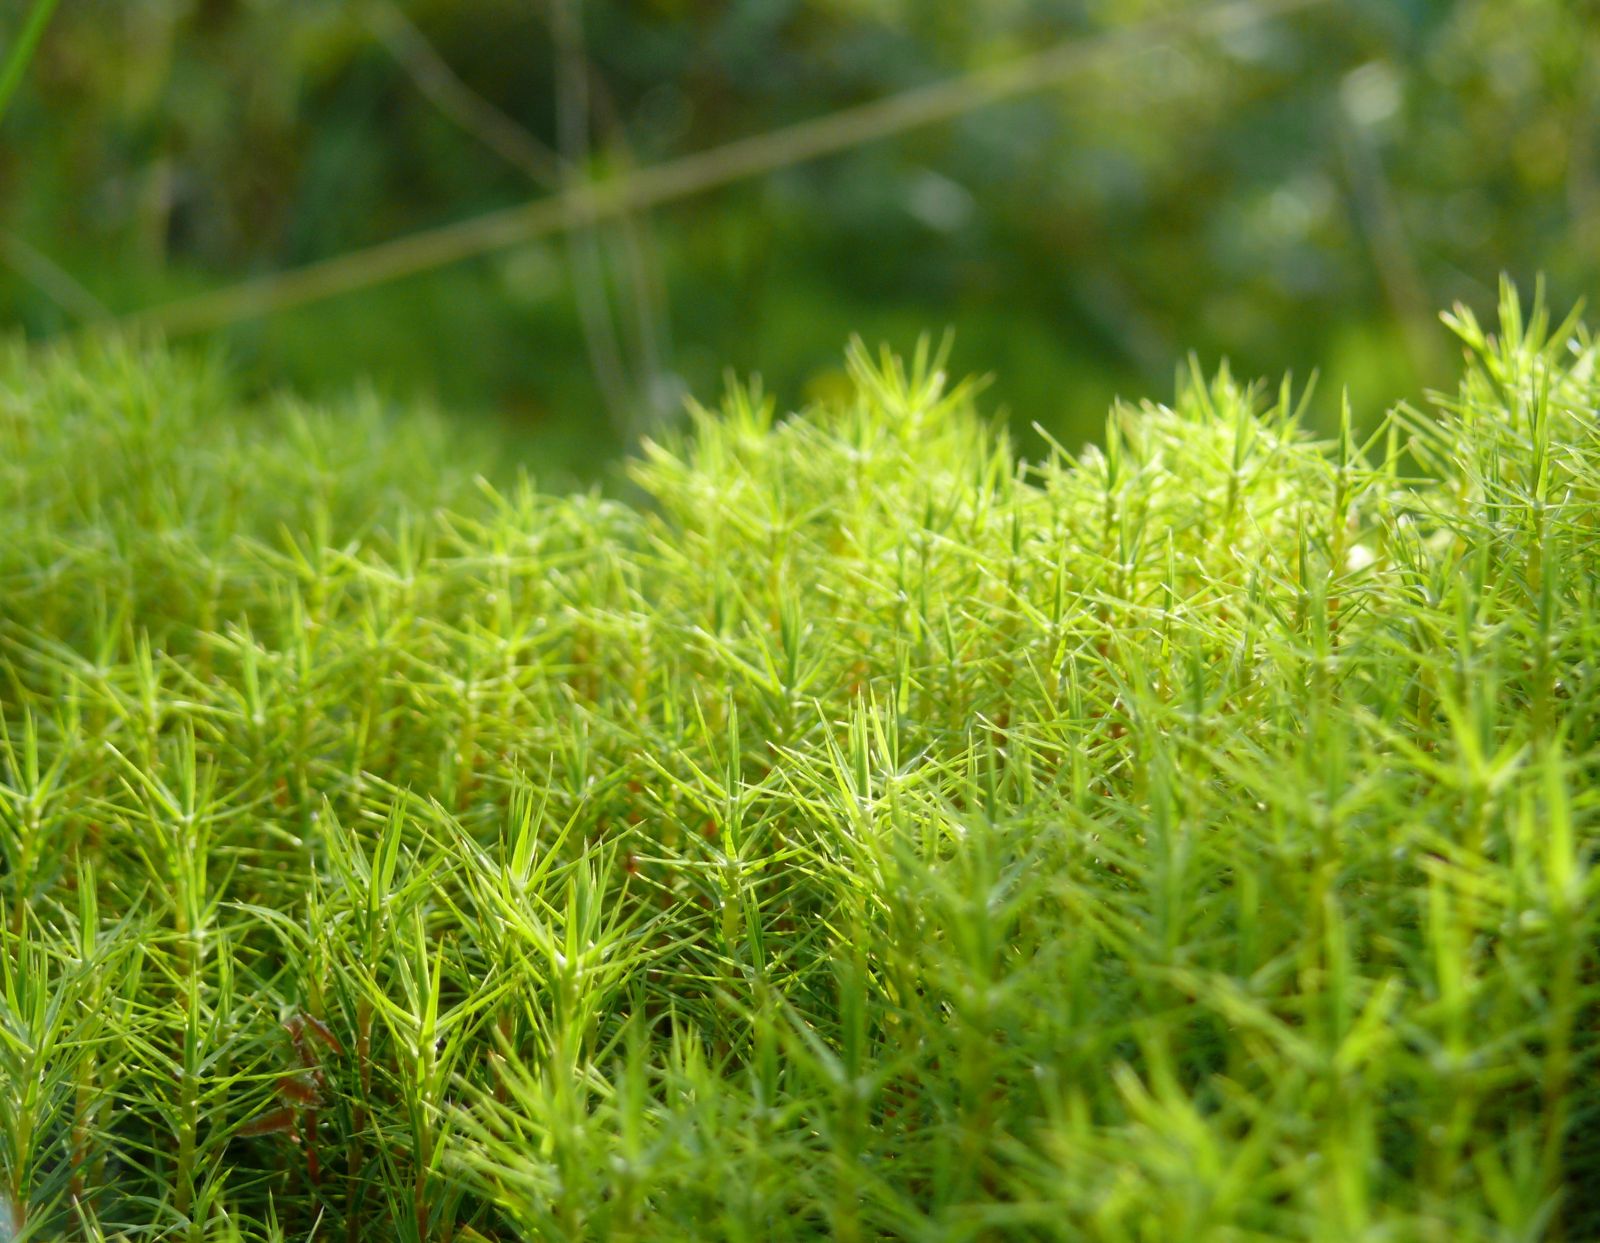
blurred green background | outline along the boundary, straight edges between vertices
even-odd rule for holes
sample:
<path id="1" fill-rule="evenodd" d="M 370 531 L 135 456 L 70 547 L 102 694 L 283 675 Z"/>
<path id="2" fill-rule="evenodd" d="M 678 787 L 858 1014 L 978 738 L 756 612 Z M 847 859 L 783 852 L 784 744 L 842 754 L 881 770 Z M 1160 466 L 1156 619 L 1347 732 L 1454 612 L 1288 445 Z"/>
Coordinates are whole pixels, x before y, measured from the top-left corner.
<path id="1" fill-rule="evenodd" d="M 789 406 L 838 384 L 841 347 L 851 332 L 906 349 L 922 330 L 955 329 L 954 370 L 994 373 L 989 402 L 1074 444 L 1094 435 L 1113 394 L 1167 396 L 1185 350 L 1252 375 L 1321 369 L 1324 397 L 1347 385 L 1362 413 L 1450 377 L 1454 362 L 1433 313 L 1455 299 L 1487 309 L 1501 270 L 1525 282 L 1543 271 L 1561 308 L 1594 286 L 1600 258 L 1600 9 L 1556 0 L 1322 0 L 1285 13 L 1244 6 L 1228 34 L 1174 32 L 1160 23 L 1203 6 L 1145 0 L 62 0 L 0 130 L 0 322 L 38 338 L 523 201 L 580 178 L 606 178 L 1071 41 L 1125 33 L 1053 88 L 571 234 L 552 236 L 284 312 L 211 329 L 251 385 L 325 394 L 367 382 L 399 400 L 430 400 L 468 416 L 505 418 L 535 434 L 540 475 L 580 478 L 600 473 L 635 433 L 679 409 L 683 392 L 715 397 L 725 370 L 760 374 Z M 0 39 L 14 40 L 29 0 L 0 4 Z"/>

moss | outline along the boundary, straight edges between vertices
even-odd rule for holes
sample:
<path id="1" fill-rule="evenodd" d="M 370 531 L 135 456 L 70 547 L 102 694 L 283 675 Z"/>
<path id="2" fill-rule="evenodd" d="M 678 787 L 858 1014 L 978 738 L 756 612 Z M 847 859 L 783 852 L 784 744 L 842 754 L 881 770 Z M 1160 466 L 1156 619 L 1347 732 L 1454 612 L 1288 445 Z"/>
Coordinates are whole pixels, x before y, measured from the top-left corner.
<path id="1" fill-rule="evenodd" d="M 1600 724 L 1595 347 L 1581 328 L 1523 312 L 1508 289 L 1497 336 L 1456 318 L 1468 354 L 1461 389 L 1424 414 L 1398 406 L 1369 444 L 1316 442 L 1299 428 L 1297 394 L 1196 376 L 1173 406 L 1114 410 L 1103 447 L 1024 464 L 927 352 L 905 364 L 852 350 L 850 392 L 788 419 L 743 390 L 635 462 L 640 504 L 473 482 L 503 452 L 440 421 L 364 408 L 239 407 L 218 367 L 130 346 L 7 355 L 0 384 L 0 1195 L 34 1236 L 512 1238 L 1532 1239 L 1597 1232 L 1595 783 Z"/>

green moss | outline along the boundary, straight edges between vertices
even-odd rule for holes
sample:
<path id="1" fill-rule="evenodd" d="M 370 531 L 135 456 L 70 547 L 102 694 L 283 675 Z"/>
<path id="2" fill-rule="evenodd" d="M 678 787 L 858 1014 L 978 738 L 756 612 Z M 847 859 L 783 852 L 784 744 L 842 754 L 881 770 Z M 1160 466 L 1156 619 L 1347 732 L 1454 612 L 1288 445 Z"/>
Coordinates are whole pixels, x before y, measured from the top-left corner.
<path id="1" fill-rule="evenodd" d="M 238 408 L 218 368 L 128 347 L 6 356 L 0 374 L 0 1210 L 32 1237 L 607 1238 L 1538 1239 L 1600 1232 L 1595 778 L 1600 747 L 1600 495 L 1594 347 L 1584 330 L 1522 313 L 1508 290 L 1497 337 L 1458 321 L 1468 355 L 1462 388 L 1427 415 L 1399 407 L 1370 444 L 1315 442 L 1298 427 L 1296 394 L 1195 378 L 1175 406 L 1115 410 L 1102 448 L 1025 465 L 925 353 L 906 365 L 853 351 L 849 394 L 787 420 L 743 391 L 635 464 L 644 504 L 474 483 L 504 451 L 439 422 L 363 409 Z"/>

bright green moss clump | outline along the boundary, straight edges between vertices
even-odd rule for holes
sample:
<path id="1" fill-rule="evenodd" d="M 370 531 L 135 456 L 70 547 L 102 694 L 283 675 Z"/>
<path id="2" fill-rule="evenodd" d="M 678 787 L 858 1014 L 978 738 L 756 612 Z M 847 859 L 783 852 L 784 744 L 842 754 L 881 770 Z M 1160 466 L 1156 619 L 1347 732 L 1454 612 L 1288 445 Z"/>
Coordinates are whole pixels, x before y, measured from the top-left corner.
<path id="1" fill-rule="evenodd" d="M 0 404 L 0 1237 L 555 1239 L 1525 1240 L 1600 1235 L 1600 972 L 1593 849 L 1600 826 L 1600 353 L 1581 329 L 1522 319 L 1508 296 L 1497 338 L 1458 322 L 1470 356 L 1461 392 L 1427 416 L 1401 408 L 1369 444 L 1316 444 L 1297 427 L 1291 398 L 1219 380 L 1191 385 L 1176 407 L 1117 411 L 1104 450 L 1025 466 L 933 367 L 853 359 L 855 399 L 782 422 L 749 395 L 642 458 L 643 506 L 472 484 L 490 454 L 440 425 L 364 412 L 236 411 L 215 376 L 161 354 L 9 355 Z"/>

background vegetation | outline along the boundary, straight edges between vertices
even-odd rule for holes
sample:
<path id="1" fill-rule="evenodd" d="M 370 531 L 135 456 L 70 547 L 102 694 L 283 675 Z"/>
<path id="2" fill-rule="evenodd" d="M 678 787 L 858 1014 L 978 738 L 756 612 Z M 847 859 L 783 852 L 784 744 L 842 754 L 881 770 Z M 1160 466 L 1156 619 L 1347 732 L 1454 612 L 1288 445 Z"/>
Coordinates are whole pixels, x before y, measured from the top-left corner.
<path id="1" fill-rule="evenodd" d="M 1226 35 L 1171 32 L 1158 22 L 1198 10 L 1176 0 L 990 0 L 978 5 L 926 0 L 282 0 L 63 0 L 0 133 L 0 318 L 38 337 L 518 202 L 570 179 L 605 178 L 1068 41 L 1128 36 L 1047 91 L 737 184 L 568 238 L 550 237 L 283 314 L 216 328 L 252 384 L 343 391 L 365 376 L 396 395 L 431 394 L 455 410 L 502 413 L 539 433 L 543 468 L 591 472 L 644 424 L 676 414 L 681 391 L 711 392 L 724 368 L 762 372 L 781 392 L 816 396 L 842 384 L 837 351 L 850 331 L 907 346 L 921 329 L 957 328 L 954 366 L 997 374 L 996 400 L 1074 443 L 1092 434 L 1112 392 L 1171 392 L 1171 361 L 1190 346 L 1249 375 L 1317 365 L 1368 419 L 1378 401 L 1447 380 L 1452 366 L 1431 312 L 1457 298 L 1487 307 L 1496 271 L 1547 272 L 1559 298 L 1592 289 L 1600 267 L 1600 21 L 1587 0 L 1362 0 L 1250 7 Z M 0 12 L 0 39 L 13 39 L 27 5 Z"/>

